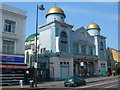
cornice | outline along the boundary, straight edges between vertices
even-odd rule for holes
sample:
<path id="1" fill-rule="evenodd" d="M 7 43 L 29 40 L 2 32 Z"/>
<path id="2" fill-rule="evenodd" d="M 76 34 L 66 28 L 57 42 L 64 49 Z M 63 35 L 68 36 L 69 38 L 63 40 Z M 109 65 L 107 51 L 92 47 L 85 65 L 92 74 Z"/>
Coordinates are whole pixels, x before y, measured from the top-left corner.
<path id="1" fill-rule="evenodd" d="M 11 14 L 15 16 L 20 16 L 24 18 L 28 18 L 26 17 L 28 16 L 17 13 L 6 10 L 2 9 L 0 9 L 0 13 L 2 10 L 2 13 L 7 13 Z"/>
<path id="2" fill-rule="evenodd" d="M 53 23 L 59 23 L 70 27 L 73 28 L 73 25 L 70 25 L 66 23 L 60 22 L 56 20 L 53 21 L 45 24 L 44 24 L 38 27 L 41 28 L 42 28 L 49 25 Z"/>

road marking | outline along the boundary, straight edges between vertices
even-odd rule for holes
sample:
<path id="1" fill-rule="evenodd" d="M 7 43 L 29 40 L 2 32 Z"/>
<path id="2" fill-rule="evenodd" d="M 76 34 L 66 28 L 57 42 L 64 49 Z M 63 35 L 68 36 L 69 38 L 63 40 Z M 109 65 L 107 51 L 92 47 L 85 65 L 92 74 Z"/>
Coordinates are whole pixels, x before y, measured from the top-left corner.
<path id="1" fill-rule="evenodd" d="M 105 87 L 105 88 L 109 88 L 114 86 L 116 85 L 112 85 L 112 86 Z"/>
<path id="2" fill-rule="evenodd" d="M 79 88 L 85 88 L 89 87 L 102 85 L 108 83 L 110 83 L 118 81 L 119 80 L 114 80 L 116 81 L 107 82 L 94 85 L 84 86 Z"/>

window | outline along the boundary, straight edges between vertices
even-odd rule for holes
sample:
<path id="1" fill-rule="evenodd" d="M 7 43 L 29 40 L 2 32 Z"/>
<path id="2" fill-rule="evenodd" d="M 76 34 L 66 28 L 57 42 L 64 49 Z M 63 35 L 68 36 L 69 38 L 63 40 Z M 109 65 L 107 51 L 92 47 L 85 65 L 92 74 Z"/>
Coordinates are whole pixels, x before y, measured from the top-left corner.
<path id="1" fill-rule="evenodd" d="M 5 20 L 4 25 L 4 31 L 6 32 L 15 33 L 15 28 L 16 22 L 9 20 Z"/>
<path id="2" fill-rule="evenodd" d="M 93 55 L 93 48 L 89 46 L 89 54 L 92 55 Z"/>
<path id="3" fill-rule="evenodd" d="M 103 50 L 103 42 L 101 40 L 100 45 L 100 50 L 104 51 Z"/>
<path id="4" fill-rule="evenodd" d="M 41 55 L 43 53 L 43 49 L 41 49 Z"/>
<path id="5" fill-rule="evenodd" d="M 61 51 L 67 52 L 68 51 L 68 47 L 67 36 L 65 32 L 62 32 L 61 35 Z"/>
<path id="6" fill-rule="evenodd" d="M 46 48 L 42 48 L 41 50 L 41 54 L 45 54 Z"/>
<path id="7" fill-rule="evenodd" d="M 60 18 L 63 19 L 63 17 Z"/>
<path id="8" fill-rule="evenodd" d="M 103 57 L 104 57 L 104 51 L 103 53 L 104 49 L 102 40 L 101 39 L 100 44 L 100 56 Z"/>
<path id="9" fill-rule="evenodd" d="M 66 64 L 66 62 L 63 63 Z"/>
<path id="10" fill-rule="evenodd" d="M 46 63 L 41 63 L 41 68 L 46 68 Z"/>
<path id="11" fill-rule="evenodd" d="M 29 52 L 27 50 L 26 57 L 26 63 L 30 64 L 29 63 Z"/>
<path id="12" fill-rule="evenodd" d="M 31 45 L 25 45 L 25 50 L 31 49 Z"/>
<path id="13" fill-rule="evenodd" d="M 69 62 L 66 63 L 69 65 Z"/>
<path id="14" fill-rule="evenodd" d="M 63 64 L 61 61 L 60 64 Z"/>
<path id="15" fill-rule="evenodd" d="M 75 53 L 79 53 L 79 48 L 78 44 L 73 44 L 73 52 Z"/>
<path id="16" fill-rule="evenodd" d="M 86 46 L 85 45 L 81 45 L 81 50 L 82 54 L 86 54 Z"/>
<path id="17" fill-rule="evenodd" d="M 3 40 L 3 51 L 2 52 L 6 54 L 14 54 L 15 42 L 13 41 Z"/>

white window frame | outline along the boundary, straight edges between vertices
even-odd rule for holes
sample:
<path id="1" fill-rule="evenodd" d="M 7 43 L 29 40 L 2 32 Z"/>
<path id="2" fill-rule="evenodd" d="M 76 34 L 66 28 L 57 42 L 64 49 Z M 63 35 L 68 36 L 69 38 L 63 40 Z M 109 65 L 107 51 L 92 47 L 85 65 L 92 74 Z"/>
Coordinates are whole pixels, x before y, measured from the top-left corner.
<path id="1" fill-rule="evenodd" d="M 3 22 L 3 32 L 12 34 L 16 34 L 17 30 L 17 22 L 13 20 L 9 19 L 4 19 Z M 15 22 L 15 30 L 16 31 L 12 32 L 5 31 L 5 20 L 7 20 Z"/>
<path id="2" fill-rule="evenodd" d="M 7 39 L 3 39 L 2 42 L 2 49 L 3 47 L 3 42 L 4 40 L 9 41 L 13 41 L 14 43 L 14 52 L 11 54 L 15 54 L 16 52 L 16 41 L 14 40 Z M 7 54 L 9 53 L 4 53 Z M 3 53 L 3 50 L 2 51 Z"/>

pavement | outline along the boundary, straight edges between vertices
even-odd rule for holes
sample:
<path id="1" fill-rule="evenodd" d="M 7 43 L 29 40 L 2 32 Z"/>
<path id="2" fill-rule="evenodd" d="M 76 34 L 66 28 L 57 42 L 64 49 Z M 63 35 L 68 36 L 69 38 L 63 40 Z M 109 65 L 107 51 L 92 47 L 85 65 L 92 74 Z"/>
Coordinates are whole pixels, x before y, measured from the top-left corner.
<path id="1" fill-rule="evenodd" d="M 44 82 L 37 84 L 37 87 L 40 88 L 60 88 L 64 87 L 64 83 L 63 85 L 64 81 L 52 81 L 50 82 Z M 120 76 L 111 76 L 107 77 L 108 76 L 104 77 L 99 77 L 87 78 L 85 79 L 87 83 L 89 83 L 101 81 L 108 80 L 120 77 Z M 4 86 L 1 88 L 21 88 L 20 85 L 15 85 L 17 86 Z M 23 85 L 22 89 L 23 88 L 29 88 L 29 85 Z"/>

